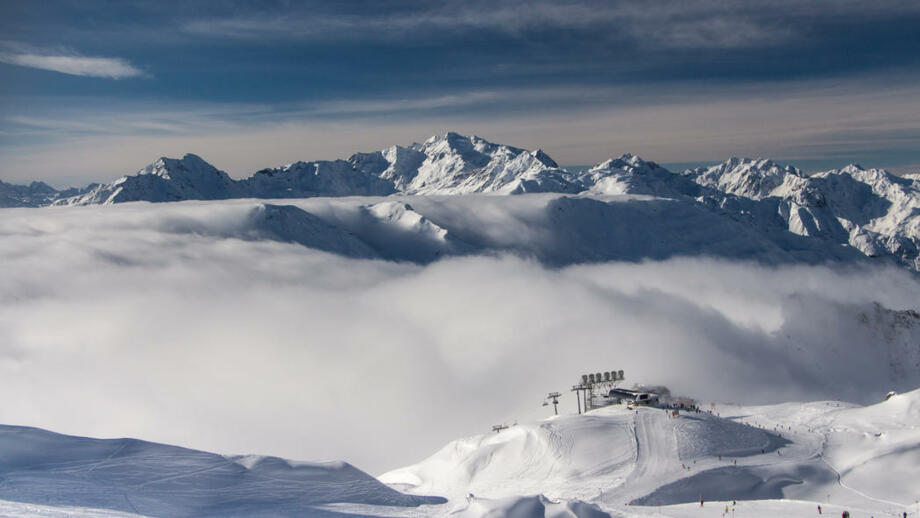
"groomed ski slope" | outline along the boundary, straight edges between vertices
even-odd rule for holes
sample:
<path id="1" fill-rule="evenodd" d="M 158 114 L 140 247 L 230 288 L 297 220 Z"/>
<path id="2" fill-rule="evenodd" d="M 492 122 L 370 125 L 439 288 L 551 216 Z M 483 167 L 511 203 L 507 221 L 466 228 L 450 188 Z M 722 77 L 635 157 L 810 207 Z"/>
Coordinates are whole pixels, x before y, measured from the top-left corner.
<path id="1" fill-rule="evenodd" d="M 786 443 L 779 435 L 705 413 L 686 414 L 672 419 L 665 410 L 648 408 L 630 410 L 623 406 L 611 406 L 580 415 L 559 416 L 534 425 L 519 425 L 497 434 L 484 435 L 453 442 L 422 463 L 382 475 L 380 480 L 402 490 L 443 495 L 454 501 L 471 493 L 477 497 L 501 498 L 517 494 L 542 494 L 552 499 L 576 499 L 614 506 L 646 497 L 662 486 L 685 479 L 705 470 L 730 466 L 727 455 L 738 457 L 741 466 L 755 462 L 752 456 L 772 458 L 768 456 Z M 726 456 L 726 460 L 719 462 L 718 455 Z"/>
<path id="2" fill-rule="evenodd" d="M 890 516 L 907 511 L 916 517 L 920 483 L 920 389 L 865 408 L 838 402 L 789 403 L 757 407 L 715 405 L 700 413 L 684 413 L 672 419 L 665 410 L 653 408 L 630 410 L 622 406 L 605 407 L 582 415 L 562 415 L 539 423 L 514 426 L 498 434 L 487 434 L 452 442 L 422 463 L 383 474 L 379 479 L 403 491 L 447 496 L 454 511 L 465 516 L 545 516 L 512 512 L 523 501 L 514 495 L 541 495 L 558 504 L 591 503 L 611 516 L 719 516 L 735 500 L 736 516 L 815 516 L 818 503 L 833 514 L 848 508 L 854 516 Z M 593 511 L 574 512 L 563 516 L 594 516 Z"/>

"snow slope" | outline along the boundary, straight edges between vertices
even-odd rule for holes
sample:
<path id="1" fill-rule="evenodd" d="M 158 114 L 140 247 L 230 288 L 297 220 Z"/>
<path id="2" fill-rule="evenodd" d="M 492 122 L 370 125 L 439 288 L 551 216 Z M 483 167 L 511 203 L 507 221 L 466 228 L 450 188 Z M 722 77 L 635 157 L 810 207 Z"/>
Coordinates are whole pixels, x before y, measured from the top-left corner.
<path id="1" fill-rule="evenodd" d="M 307 463 L 261 456 L 225 456 L 131 439 L 100 440 L 61 435 L 33 428 L 0 425 L 0 516 L 79 517 L 102 516 L 122 517 L 363 516 L 566 518 L 715 516 L 726 511 L 755 518 L 815 515 L 818 504 L 831 516 L 847 509 L 855 516 L 891 516 L 918 513 L 916 480 L 920 479 L 920 389 L 866 407 L 832 401 L 742 407 L 734 404 L 707 404 L 708 412 L 681 411 L 676 417 L 665 409 L 610 406 L 579 415 L 563 415 L 493 433 L 454 441 L 421 463 L 384 474 L 379 481 L 343 462 Z"/>
<path id="2" fill-rule="evenodd" d="M 454 499 L 469 493 L 488 498 L 499 498 L 517 494 L 543 494 L 551 498 L 606 502 L 628 502 L 644 497 L 669 482 L 687 477 L 688 471 L 680 467 L 682 463 L 729 453 L 739 456 L 758 454 L 762 448 L 772 451 L 784 443 L 779 436 L 704 414 L 671 419 L 664 410 L 642 408 L 635 412 L 620 405 L 596 410 L 584 415 L 564 415 L 540 423 L 519 425 L 497 434 L 477 436 L 452 442 L 421 464 L 383 474 L 379 480 L 408 491 L 430 492 Z"/>
<path id="3" fill-rule="evenodd" d="M 132 439 L 94 439 L 61 435 L 34 428 L 0 425 L 0 513 L 11 507 L 20 516 L 53 516 L 53 509 L 67 516 L 147 516 L 161 518 L 181 517 L 338 516 L 343 514 L 322 510 L 321 506 L 329 504 L 356 504 L 391 507 L 413 507 L 444 502 L 439 498 L 404 495 L 387 487 L 365 473 L 344 462 L 311 463 L 290 461 L 273 457 L 245 456 L 225 456 Z M 68 515 L 62 512 L 73 507 L 81 508 Z"/>
<path id="4" fill-rule="evenodd" d="M 813 514 L 818 502 L 831 512 L 844 508 L 878 516 L 920 510 L 915 503 L 920 475 L 920 389 L 874 405 L 863 407 L 836 402 L 791 403 L 762 407 L 712 405 L 712 412 L 684 412 L 672 418 L 666 410 L 651 408 L 628 409 L 619 405 L 595 410 L 582 415 L 562 415 L 537 423 L 517 425 L 497 434 L 482 435 L 454 441 L 421 463 L 386 473 L 379 480 L 408 492 L 444 494 L 453 505 L 475 512 L 477 503 L 504 502 L 501 508 L 508 509 L 516 495 L 543 495 L 558 502 L 586 501 L 615 516 L 698 516 L 700 496 L 715 513 L 732 500 L 739 501 L 747 516 L 792 516 L 807 508 Z"/>
<path id="5" fill-rule="evenodd" d="M 250 234 L 253 239 L 266 239 L 296 243 L 311 248 L 355 258 L 371 258 L 379 256 L 372 248 L 346 230 L 331 225 L 319 218 L 297 207 L 289 205 L 258 204 L 251 209 L 241 229 L 243 235 Z M 235 232 L 231 235 L 241 235 Z"/>

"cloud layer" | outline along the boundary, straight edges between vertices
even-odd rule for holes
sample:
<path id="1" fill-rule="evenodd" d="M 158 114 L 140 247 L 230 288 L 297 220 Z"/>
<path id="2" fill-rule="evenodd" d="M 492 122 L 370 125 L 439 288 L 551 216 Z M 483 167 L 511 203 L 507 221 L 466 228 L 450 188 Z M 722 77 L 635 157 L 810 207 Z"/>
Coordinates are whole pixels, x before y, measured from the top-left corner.
<path id="1" fill-rule="evenodd" d="M 445 260 L 426 267 L 380 261 L 350 260 L 289 244 L 218 237 L 190 229 L 222 226 L 229 237 L 251 201 L 58 209 L 5 210 L 0 226 L 0 388 L 4 395 L 0 422 L 36 425 L 77 434 L 138 437 L 233 453 L 255 452 L 305 459 L 345 459 L 373 473 L 417 461 L 454 437 L 486 431 L 491 424 L 541 417 L 540 401 L 547 391 L 565 391 L 585 370 L 625 369 L 629 381 L 669 385 L 674 391 L 708 400 L 759 402 L 830 397 L 872 401 L 886 390 L 917 381 L 911 373 L 891 373 L 884 336 L 905 337 L 876 322 L 874 300 L 889 308 L 909 308 L 920 299 L 920 282 L 896 269 L 833 270 L 825 267 L 768 267 L 695 258 L 636 264 L 616 263 L 555 269 L 512 257 L 479 257 Z M 574 401 L 567 392 L 561 409 L 574 412 Z"/>

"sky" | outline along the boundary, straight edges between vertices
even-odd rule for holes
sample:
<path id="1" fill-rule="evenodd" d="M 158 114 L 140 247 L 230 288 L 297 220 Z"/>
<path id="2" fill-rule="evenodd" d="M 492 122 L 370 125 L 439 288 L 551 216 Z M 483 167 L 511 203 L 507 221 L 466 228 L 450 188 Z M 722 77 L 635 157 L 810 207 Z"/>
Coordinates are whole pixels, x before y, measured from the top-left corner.
<path id="1" fill-rule="evenodd" d="M 541 148 L 563 165 L 588 165 L 629 151 L 660 163 L 713 163 L 735 156 L 771 157 L 812 171 L 854 163 L 899 171 L 920 171 L 920 2 L 894 0 L 871 2 L 844 0 L 734 2 L 717 0 L 592 2 L 577 0 L 487 2 L 355 1 L 340 2 L 234 1 L 165 2 L 141 0 L 112 3 L 93 0 L 33 2 L 2 0 L 0 4 L 0 180 L 19 183 L 42 179 L 57 186 L 103 181 L 137 170 L 159 157 L 193 152 L 236 177 L 296 160 L 335 159 L 396 144 L 408 144 L 451 130 L 521 147 Z"/>

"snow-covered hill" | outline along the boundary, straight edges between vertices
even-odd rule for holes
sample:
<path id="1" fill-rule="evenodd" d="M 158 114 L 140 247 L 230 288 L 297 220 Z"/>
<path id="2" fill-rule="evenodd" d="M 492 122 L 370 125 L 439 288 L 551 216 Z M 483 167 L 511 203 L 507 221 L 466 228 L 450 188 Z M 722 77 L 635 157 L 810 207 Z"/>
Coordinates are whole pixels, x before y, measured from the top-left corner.
<path id="1" fill-rule="evenodd" d="M 384 474 L 379 479 L 406 492 L 435 493 L 447 496 L 452 504 L 478 516 L 488 515 L 478 509 L 508 510 L 525 495 L 540 494 L 554 501 L 582 501 L 594 504 L 614 516 L 697 516 L 701 497 L 710 512 L 720 513 L 727 504 L 746 516 L 793 516 L 810 507 L 807 515 L 815 514 L 819 503 L 827 513 L 839 513 L 841 509 L 888 516 L 905 511 L 920 512 L 916 505 L 916 480 L 920 479 L 920 389 L 865 407 L 831 401 L 752 407 L 706 404 L 707 412 L 682 411 L 676 416 L 657 408 L 628 409 L 618 404 L 579 415 L 563 415 L 540 422 L 513 426 L 502 432 L 471 437 L 452 442 L 421 463 Z"/>
<path id="2" fill-rule="evenodd" d="M 76 507 L 69 516 L 106 516 L 110 514 L 164 518 L 323 516 L 351 516 L 324 508 L 335 503 L 346 510 L 350 504 L 404 508 L 443 503 L 443 498 L 405 495 L 382 484 L 371 476 L 344 462 L 297 462 L 274 457 L 221 455 L 132 439 L 95 439 L 62 435 L 34 428 L 0 425 L 0 513 L 7 507 L 16 516 L 39 516 L 54 509 L 64 511 Z"/>
<path id="3" fill-rule="evenodd" d="M 754 517 L 816 515 L 818 506 L 831 516 L 847 509 L 855 516 L 891 516 L 917 513 L 916 480 L 920 479 L 920 389 L 866 407 L 833 401 L 795 402 L 767 406 L 705 405 L 702 411 L 642 407 L 633 409 L 618 405 L 511 426 L 507 430 L 453 441 L 421 463 L 387 472 L 376 479 L 343 462 L 296 462 L 274 457 L 220 455 L 131 439 L 93 439 L 62 435 L 34 428 L 0 425 L 0 516 L 95 517 L 196 517 L 389 516 L 485 518 L 541 518 L 680 517 L 729 512 Z"/>

